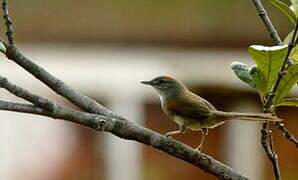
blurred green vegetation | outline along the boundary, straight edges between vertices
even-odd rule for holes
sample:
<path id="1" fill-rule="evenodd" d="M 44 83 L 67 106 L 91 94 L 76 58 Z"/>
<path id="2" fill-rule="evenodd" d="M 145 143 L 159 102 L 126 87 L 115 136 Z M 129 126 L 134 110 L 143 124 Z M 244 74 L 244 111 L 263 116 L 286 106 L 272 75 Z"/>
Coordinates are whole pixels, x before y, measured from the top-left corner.
<path id="1" fill-rule="evenodd" d="M 248 45 L 254 43 L 272 43 L 262 24 L 251 1 L 228 0 L 220 1 L 196 0 L 88 0 L 84 1 L 76 0 L 27 0 L 25 1 L 10 1 L 9 5 L 16 31 L 18 41 L 28 42 L 33 41 L 40 41 L 45 42 L 49 41 L 74 42 L 98 42 L 102 41 L 113 42 L 128 42 L 182 44 L 193 44 L 203 46 L 209 45 L 216 46 L 231 46 Z M 275 8 L 268 3 L 264 3 L 275 23 L 284 36 L 289 29 L 290 25 L 286 18 Z"/>

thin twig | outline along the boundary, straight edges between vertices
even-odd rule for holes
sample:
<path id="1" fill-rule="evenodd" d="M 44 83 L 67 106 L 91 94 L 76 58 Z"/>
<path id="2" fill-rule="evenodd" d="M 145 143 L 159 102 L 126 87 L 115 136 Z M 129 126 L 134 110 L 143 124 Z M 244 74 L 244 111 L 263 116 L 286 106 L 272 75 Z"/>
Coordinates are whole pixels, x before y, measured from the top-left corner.
<path id="1" fill-rule="evenodd" d="M 11 17 L 10 17 L 8 9 L 8 4 L 7 0 L 3 0 L 2 5 L 3 13 L 4 13 L 3 17 L 5 21 L 6 29 L 6 33 L 8 40 L 9 44 L 11 45 L 15 45 L 15 41 L 14 34 L 13 30 Z"/>
<path id="2" fill-rule="evenodd" d="M 5 78 L 1 76 L 0 77 L 0 88 L 4 88 L 5 89 L 16 96 L 26 100 L 30 102 L 36 106 L 44 109 L 50 111 L 54 111 L 54 107 L 56 103 L 52 101 L 42 97 L 33 94 L 26 90 L 11 83 Z"/>
<path id="3" fill-rule="evenodd" d="M 281 175 L 279 166 L 278 161 L 278 157 L 274 150 L 273 145 L 273 140 L 272 136 L 271 131 L 268 127 L 268 122 L 264 122 L 262 127 L 261 134 L 262 132 L 261 142 L 266 154 L 270 160 L 272 164 L 274 172 L 275 178 L 277 180 L 281 179 Z M 265 103 L 263 107 L 264 112 L 269 113 L 267 112 L 271 112 L 272 101 L 275 95 L 277 89 L 283 76 L 285 73 L 286 64 L 291 65 L 292 65 L 292 63 L 289 57 L 292 49 L 295 45 L 295 39 L 297 32 L 298 23 L 296 21 L 296 25 L 295 28 L 291 42 L 288 47 L 287 52 L 282 65 L 278 74 L 278 77 L 276 82 L 275 83 L 273 88 L 269 94 L 268 98 Z M 260 0 L 253 0 L 253 2 L 267 30 L 274 41 L 275 46 L 276 45 L 282 45 L 282 42 L 278 34 L 264 8 Z"/>
<path id="4" fill-rule="evenodd" d="M 261 19 L 265 26 L 271 37 L 275 43 L 273 44 L 282 45 L 283 43 L 281 40 L 270 19 L 260 0 L 253 0 L 253 2 L 255 5 Z M 295 137 L 295 136 L 290 133 L 284 125 L 283 123 L 279 122 L 275 123 L 279 130 L 281 130 L 284 136 L 285 137 L 296 145 L 297 148 L 298 146 L 298 141 Z M 289 57 L 287 60 L 288 67 L 292 65 L 292 63 Z"/>
<path id="5" fill-rule="evenodd" d="M 265 151 L 267 156 L 271 162 L 273 167 L 274 175 L 276 180 L 280 180 L 281 178 L 281 174 L 278 162 L 278 156 L 275 152 L 273 148 L 273 143 L 272 132 L 268 127 L 268 123 L 263 123 L 261 133 L 262 134 L 261 138 L 261 142 L 263 147 Z"/>
<path id="6" fill-rule="evenodd" d="M 258 14 L 265 26 L 270 35 L 270 36 L 273 40 L 274 41 L 274 45 L 282 45 L 282 42 L 278 34 L 278 33 L 272 23 L 269 17 L 260 0 L 252 0 L 257 10 Z"/>
<path id="7" fill-rule="evenodd" d="M 284 124 L 280 122 L 276 122 L 275 124 L 280 131 L 282 132 L 282 135 L 296 146 L 297 149 L 298 147 L 298 141 L 296 137 L 290 132 L 289 131 L 285 126 Z"/>
<path id="8" fill-rule="evenodd" d="M 60 109 L 54 112 L 50 111 L 49 111 L 39 107 L 34 106 L 34 105 L 22 103 L 10 102 L 0 100 L 0 110 L 3 110 L 17 112 L 31 114 L 39 115 L 49 117 L 55 119 L 66 121 L 86 126 L 90 126 L 92 120 L 95 125 L 95 121 L 90 119 L 86 120 L 87 118 L 80 113 L 83 113 L 78 111 L 65 108 L 58 108 Z M 95 116 L 97 116 L 97 120 L 101 119 L 101 121 L 106 121 L 106 117 L 98 115 Z"/>
<path id="9" fill-rule="evenodd" d="M 282 64 L 279 70 L 278 75 L 276 82 L 275 82 L 273 87 L 269 94 L 266 102 L 264 106 L 264 108 L 268 110 L 272 105 L 272 101 L 275 95 L 281 81 L 286 72 L 287 59 L 289 59 L 289 57 L 293 48 L 295 47 L 296 43 L 296 38 L 298 27 L 298 20 L 296 20 L 296 23 L 295 28 L 293 34 L 293 36 L 290 43 L 289 43 L 287 51 Z"/>
<path id="10" fill-rule="evenodd" d="M 298 147 L 298 141 L 296 137 L 292 135 L 289 131 L 284 125 L 283 123 L 279 122 L 275 123 L 275 124 L 279 130 L 281 130 L 283 132 L 283 136 L 285 137 L 290 141 L 296 146 L 297 149 Z"/>
<path id="11" fill-rule="evenodd" d="M 273 164 L 273 167 L 274 173 L 276 177 L 276 179 L 281 179 L 281 174 L 278 162 L 278 155 L 275 153 L 274 148 L 273 141 L 272 132 L 273 131 L 269 130 L 269 144 L 272 154 L 271 158 L 272 158 L 271 160 Z"/>
<path id="12" fill-rule="evenodd" d="M 269 33 L 271 38 L 272 38 L 274 46 L 275 45 L 283 45 L 283 43 L 281 39 L 276 30 L 276 29 L 272 23 L 269 17 L 260 0 L 252 0 L 257 10 L 258 14 L 267 30 Z M 290 58 L 287 58 L 287 63 L 288 65 L 292 65 Z"/>
<path id="13" fill-rule="evenodd" d="M 271 112 L 272 108 L 272 102 L 278 88 L 283 77 L 286 73 L 287 58 L 288 60 L 290 55 L 290 54 L 296 43 L 296 37 L 298 29 L 298 20 L 296 20 L 296 23 L 292 38 L 290 43 L 288 46 L 288 48 L 282 64 L 278 73 L 278 75 L 277 80 L 276 80 L 272 89 L 269 94 L 266 102 L 264 105 L 264 111 L 267 112 Z M 280 170 L 278 163 L 278 157 L 273 148 L 273 141 L 271 131 L 270 129 L 268 136 L 266 136 L 262 133 L 264 136 L 264 138 L 267 138 L 268 143 L 262 143 L 263 145 L 270 146 L 270 148 L 269 148 L 271 152 L 266 152 L 267 155 L 271 161 L 273 166 L 275 177 L 277 180 L 281 179 L 281 175 Z M 264 128 L 264 130 L 268 130 L 268 126 L 267 127 L 263 126 Z M 263 124 L 265 124 L 269 124 L 267 122 Z M 269 131 L 262 131 L 264 132 L 268 132 Z"/>
<path id="14" fill-rule="evenodd" d="M 0 100 L 0 109 L 3 110 L 18 112 L 32 114 L 46 116 L 54 118 L 55 117 L 50 114 L 52 113 L 43 109 L 30 104 L 21 103 L 11 102 L 4 101 Z"/>
<path id="15" fill-rule="evenodd" d="M 268 158 L 271 160 L 273 156 L 273 154 L 272 150 L 271 150 L 268 142 L 269 136 L 269 134 L 271 131 L 268 126 L 268 123 L 263 123 L 262 125 L 261 134 L 262 134 L 261 138 L 261 142 L 264 149 Z"/>
<path id="16" fill-rule="evenodd" d="M 80 120 L 79 116 L 81 116 L 81 112 L 64 106 L 59 105 L 59 104 L 54 101 L 48 99 L 29 92 L 21 87 L 18 86 L 10 82 L 5 78 L 0 76 L 0 87 L 5 89 L 16 96 L 28 101 L 29 102 L 35 105 L 36 106 L 33 106 L 36 111 L 32 114 L 39 114 L 35 112 L 41 112 L 38 108 L 42 108 L 43 110 L 41 114 L 38 115 L 45 115 L 57 119 L 55 118 L 60 118 L 84 125 L 88 125 L 90 123 L 82 121 L 77 121 Z M 30 109 L 29 106 L 25 107 Z M 16 105 L 18 104 L 13 104 Z M 31 113 L 33 112 L 28 112 Z"/>
<path id="17" fill-rule="evenodd" d="M 107 117 L 100 115 L 87 113 L 60 106 L 55 106 L 55 110 L 54 112 L 45 110 L 39 107 L 37 107 L 33 105 L 21 103 L 9 102 L 0 100 L 0 110 L 4 110 L 23 113 L 39 115 L 49 117 L 54 119 L 58 119 L 82 125 L 86 127 L 89 127 L 96 130 L 102 130 L 102 128 L 100 129 L 98 125 L 101 124 L 101 125 L 107 122 Z"/>
<path id="18" fill-rule="evenodd" d="M 269 33 L 271 38 L 273 39 L 275 45 L 283 45 L 283 42 L 282 42 L 280 37 L 277 32 L 269 17 L 260 0 L 252 0 L 262 21 L 264 25 Z M 298 147 L 297 142 L 297 140 L 294 135 L 293 135 L 283 126 L 285 125 L 280 122 L 277 122 L 276 125 L 277 126 L 279 130 L 281 130 L 285 138 L 286 138 L 292 142 Z M 293 64 L 290 58 L 287 58 L 287 62 L 288 66 L 291 66 Z"/>
<path id="19" fill-rule="evenodd" d="M 272 108 L 272 101 L 275 95 L 281 81 L 283 77 L 286 72 L 287 59 L 289 58 L 291 52 L 294 47 L 296 42 L 295 43 L 298 27 L 298 22 L 297 20 L 295 27 L 292 39 L 289 45 L 281 67 L 280 68 L 276 82 L 275 82 L 273 87 L 268 96 L 267 100 L 264 105 L 263 108 L 265 113 L 271 112 Z M 278 180 L 281 179 L 281 175 L 280 170 L 278 163 L 278 157 L 273 148 L 273 141 L 272 137 L 271 132 L 268 127 L 268 122 L 264 122 L 266 123 L 263 123 L 262 131 L 262 136 L 261 141 L 266 154 L 272 163 L 274 171 L 275 178 Z"/>

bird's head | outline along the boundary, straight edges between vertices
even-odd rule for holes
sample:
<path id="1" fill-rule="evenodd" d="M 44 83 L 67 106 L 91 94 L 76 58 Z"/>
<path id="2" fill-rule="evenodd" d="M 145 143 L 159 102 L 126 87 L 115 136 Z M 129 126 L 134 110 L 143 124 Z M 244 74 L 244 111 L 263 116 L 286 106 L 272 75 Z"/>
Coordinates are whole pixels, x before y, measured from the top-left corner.
<path id="1" fill-rule="evenodd" d="M 158 94 L 162 96 L 166 96 L 174 94 L 177 94 L 186 89 L 184 85 L 179 81 L 174 79 L 174 78 L 167 76 L 160 76 L 148 81 L 142 81 L 141 83 L 143 84 L 152 86 L 158 93 Z"/>

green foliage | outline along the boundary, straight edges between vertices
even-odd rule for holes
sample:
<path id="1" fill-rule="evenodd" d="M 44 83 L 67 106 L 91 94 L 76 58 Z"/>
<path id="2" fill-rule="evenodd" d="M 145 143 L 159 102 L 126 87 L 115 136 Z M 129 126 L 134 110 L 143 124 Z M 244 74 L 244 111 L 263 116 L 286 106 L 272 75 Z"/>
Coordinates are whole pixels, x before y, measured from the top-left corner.
<path id="1" fill-rule="evenodd" d="M 264 92 L 264 87 L 266 87 L 262 85 L 266 82 L 264 75 L 261 73 L 256 65 L 253 65 L 249 70 L 250 75 L 252 76 L 256 85 L 256 87 L 262 98 L 263 99 L 264 99 L 264 95 L 266 95 L 262 92 Z"/>
<path id="2" fill-rule="evenodd" d="M 258 45 L 254 45 L 250 46 L 248 50 L 250 55 L 256 64 L 249 69 L 245 64 L 239 62 L 235 62 L 231 64 L 231 68 L 232 68 L 237 77 L 246 83 L 252 88 L 256 88 L 260 95 L 263 103 L 267 103 L 266 100 L 270 101 L 268 105 L 271 105 L 271 99 L 273 107 L 282 106 L 293 106 L 298 107 L 298 98 L 289 97 L 285 98 L 289 93 L 292 88 L 297 84 L 298 80 L 298 53 L 297 36 L 293 38 L 294 30 L 292 30 L 287 36 L 284 41 L 282 46 L 275 46 L 269 47 Z M 269 0 L 269 2 L 279 9 L 283 14 L 285 14 L 293 25 L 296 25 L 297 20 L 298 16 L 298 0 L 290 0 L 290 6 L 279 0 Z M 289 58 L 293 61 L 293 65 L 289 66 L 285 65 L 282 70 L 281 68 L 282 64 Z M 294 42 L 295 46 L 291 49 L 288 49 L 288 43 Z M 282 76 L 277 76 L 280 70 L 283 74 Z M 287 54 L 287 50 L 291 50 L 290 54 Z M 286 54 L 289 55 L 286 58 Z"/>
<path id="3" fill-rule="evenodd" d="M 0 53 L 1 51 L 4 55 L 6 53 L 6 49 L 3 43 L 1 41 L 0 43 Z"/>
<path id="4" fill-rule="evenodd" d="M 266 95 L 271 89 L 277 78 L 277 74 L 283 62 L 285 55 L 287 51 L 287 47 L 286 45 L 282 46 L 277 46 L 269 47 L 257 45 L 253 45 L 249 47 L 249 53 L 257 65 L 258 72 L 257 78 L 255 74 L 255 77 L 258 79 L 260 87 L 259 86 L 260 94 Z"/>
<path id="5" fill-rule="evenodd" d="M 290 56 L 291 60 L 295 63 L 298 63 L 298 46 L 296 45 L 292 50 Z"/>
<path id="6" fill-rule="evenodd" d="M 282 65 L 286 55 L 288 47 L 287 45 L 279 46 L 274 46 L 270 47 L 257 45 L 253 45 L 249 47 L 249 53 L 252 58 L 256 64 L 249 68 L 246 64 L 239 62 L 232 62 L 231 67 L 237 77 L 251 87 L 256 88 L 260 95 L 263 102 L 273 87 L 277 79 L 279 71 Z M 290 90 L 298 80 L 298 64 L 288 68 L 288 69 L 286 74 L 281 81 L 278 89 L 277 90 L 275 98 L 273 100 L 275 105 L 283 98 L 287 95 Z M 296 66 L 297 68 L 297 74 L 296 71 Z"/>
<path id="7" fill-rule="evenodd" d="M 291 31 L 286 37 L 284 41 L 283 40 L 283 44 L 289 44 L 291 42 L 293 35 L 293 31 Z"/>
<path id="8" fill-rule="evenodd" d="M 248 68 L 246 64 L 239 62 L 234 62 L 231 64 L 231 68 L 234 72 L 237 77 L 244 82 L 250 86 L 250 87 L 255 88 L 256 88 L 256 83 L 253 77 L 250 73 Z"/>
<path id="9" fill-rule="evenodd" d="M 294 64 L 286 70 L 286 74 L 283 77 L 276 91 L 276 93 L 273 99 L 273 104 L 276 105 L 280 103 L 284 97 L 288 95 L 289 91 L 295 86 L 298 81 L 298 64 Z"/>
<path id="10" fill-rule="evenodd" d="M 291 4 L 292 4 L 290 7 L 290 9 L 294 12 L 297 17 L 298 13 L 298 0 L 291 0 Z"/>
<path id="11" fill-rule="evenodd" d="M 292 50 L 290 56 L 291 60 L 295 63 L 298 63 L 298 46 L 296 45 Z M 283 43 L 285 44 L 289 44 L 290 43 L 293 36 L 293 31 L 291 31 L 287 36 L 284 41 Z"/>
<path id="12" fill-rule="evenodd" d="M 297 24 L 296 26 L 298 15 L 298 0 L 290 0 L 291 4 L 290 7 L 286 4 L 278 0 L 268 0 L 290 19 L 290 21 L 296 28 L 290 32 L 285 39 L 282 46 L 274 46 L 270 47 L 258 45 L 251 45 L 248 50 L 251 57 L 256 64 L 249 68 L 246 64 L 239 62 L 232 62 L 231 67 L 237 77 L 251 87 L 256 89 L 260 95 L 261 100 L 264 106 L 269 107 L 271 112 L 274 113 L 276 107 L 281 106 L 289 106 L 298 107 L 298 97 L 287 97 L 290 91 L 298 82 L 298 57 Z M 289 64 L 285 63 L 289 58 L 293 63 Z M 278 73 L 284 73 L 281 75 Z"/>
<path id="13" fill-rule="evenodd" d="M 283 13 L 288 17 L 292 24 L 295 24 L 296 22 L 296 15 L 295 13 L 297 5 L 296 7 L 293 2 L 296 0 L 293 0 L 292 5 L 293 4 L 291 9 L 289 6 L 282 2 L 278 0 L 270 0 L 271 3 L 275 6 Z"/>
<path id="14" fill-rule="evenodd" d="M 276 106 L 291 106 L 298 107 L 298 98 L 292 97 L 288 97 L 290 98 L 284 98 L 279 101 L 277 105 L 276 103 Z"/>

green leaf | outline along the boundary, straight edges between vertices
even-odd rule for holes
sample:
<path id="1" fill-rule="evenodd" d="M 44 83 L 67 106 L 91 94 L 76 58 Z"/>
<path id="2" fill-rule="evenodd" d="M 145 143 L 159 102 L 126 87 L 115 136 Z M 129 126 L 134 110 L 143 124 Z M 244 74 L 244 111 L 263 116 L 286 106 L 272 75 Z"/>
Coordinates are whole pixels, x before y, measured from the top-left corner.
<path id="1" fill-rule="evenodd" d="M 295 63 L 298 63 L 298 46 L 296 45 L 292 50 L 290 56 L 291 60 Z M 291 31 L 287 36 L 284 41 L 283 43 L 285 44 L 289 44 L 291 42 L 293 35 L 293 31 Z"/>
<path id="2" fill-rule="evenodd" d="M 295 14 L 297 18 L 298 15 L 298 0 L 291 0 L 291 4 L 292 4 L 290 7 L 290 8 Z"/>
<path id="3" fill-rule="evenodd" d="M 293 10 L 288 6 L 284 3 L 278 0 L 270 0 L 271 3 L 275 6 L 284 14 L 288 17 L 291 22 L 291 23 L 295 25 L 296 21 L 296 16 Z M 295 7 L 293 4 L 293 8 L 295 9 Z"/>
<path id="4" fill-rule="evenodd" d="M 296 45 L 292 50 L 290 56 L 291 60 L 295 63 L 298 63 L 298 46 Z"/>
<path id="5" fill-rule="evenodd" d="M 0 43 L 0 52 L 3 52 L 1 53 L 6 54 L 6 49 L 3 43 L 1 41 Z"/>
<path id="6" fill-rule="evenodd" d="M 279 104 L 279 103 L 284 97 L 288 95 L 289 92 L 294 86 L 298 81 L 298 64 L 294 64 L 286 70 L 286 74 L 285 74 L 280 82 L 280 83 L 276 91 L 276 93 L 272 101 L 274 105 Z"/>
<path id="7" fill-rule="evenodd" d="M 263 94 L 267 94 L 271 89 L 273 85 L 277 78 L 277 74 L 283 62 L 285 55 L 287 51 L 287 45 L 279 46 L 275 46 L 269 47 L 257 45 L 253 45 L 249 47 L 249 53 L 257 65 L 258 70 L 259 70 L 264 77 L 263 79 L 264 79 L 262 83 L 263 85 L 262 92 Z"/>
<path id="8" fill-rule="evenodd" d="M 298 5 L 298 0 L 290 0 L 291 4 L 294 5 Z"/>
<path id="9" fill-rule="evenodd" d="M 244 82 L 250 86 L 250 87 L 255 88 L 256 88 L 256 84 L 252 76 L 250 75 L 249 70 L 246 64 L 239 62 L 234 62 L 231 64 L 231 68 L 234 72 L 237 77 Z"/>
<path id="10" fill-rule="evenodd" d="M 284 98 L 279 101 L 277 105 L 276 103 L 276 106 L 291 106 L 298 107 L 298 98 L 294 97 L 290 97 L 288 98 Z"/>
<path id="11" fill-rule="evenodd" d="M 259 71 L 256 65 L 254 65 L 250 67 L 249 70 L 250 75 L 252 76 L 256 85 L 256 89 L 257 88 L 259 92 L 264 92 L 264 91 L 265 86 L 263 85 L 267 83 L 265 83 L 266 81 L 264 75 Z"/>
<path id="12" fill-rule="evenodd" d="M 286 37 L 283 42 L 283 44 L 290 44 L 293 36 L 294 30 L 292 30 Z"/>

